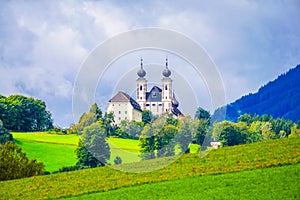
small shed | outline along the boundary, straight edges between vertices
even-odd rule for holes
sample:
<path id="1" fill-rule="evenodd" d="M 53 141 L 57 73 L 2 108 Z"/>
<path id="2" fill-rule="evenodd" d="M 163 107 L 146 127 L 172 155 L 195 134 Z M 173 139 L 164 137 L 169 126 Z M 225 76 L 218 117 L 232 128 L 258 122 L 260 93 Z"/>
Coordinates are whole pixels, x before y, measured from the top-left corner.
<path id="1" fill-rule="evenodd" d="M 215 141 L 210 143 L 211 147 L 215 148 L 216 150 L 221 144 L 222 143 Z"/>

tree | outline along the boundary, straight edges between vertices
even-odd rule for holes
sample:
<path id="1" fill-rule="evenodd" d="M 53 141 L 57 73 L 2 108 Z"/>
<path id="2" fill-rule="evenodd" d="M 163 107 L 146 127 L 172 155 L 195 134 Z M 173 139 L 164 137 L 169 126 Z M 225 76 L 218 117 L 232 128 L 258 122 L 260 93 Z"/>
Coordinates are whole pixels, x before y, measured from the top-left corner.
<path id="1" fill-rule="evenodd" d="M 0 119 L 0 144 L 3 144 L 9 141 L 12 141 L 13 139 L 12 135 L 9 133 L 7 129 L 3 126 L 3 123 Z"/>
<path id="2" fill-rule="evenodd" d="M 153 116 L 151 112 L 152 111 L 146 110 L 145 109 L 142 113 L 142 123 L 143 121 L 145 125 L 151 123 L 153 118 Z"/>
<path id="3" fill-rule="evenodd" d="M 157 153 L 157 157 L 170 156 L 176 155 L 175 154 L 175 143 L 176 145 L 174 138 L 177 135 L 178 129 L 177 127 L 171 124 L 166 124 L 163 128 L 163 130 L 159 132 L 159 133 L 156 138 L 156 145 Z"/>
<path id="4" fill-rule="evenodd" d="M 292 128 L 291 129 L 291 134 L 287 137 L 291 138 L 289 137 L 299 137 L 300 135 L 300 128 L 298 124 L 294 124 Z"/>
<path id="5" fill-rule="evenodd" d="M 163 128 L 166 124 L 166 118 L 164 117 L 160 117 L 152 123 L 145 126 L 143 130 L 139 140 L 140 140 L 141 151 L 142 155 L 141 154 L 142 159 L 151 159 L 157 157 L 156 153 L 157 153 L 162 146 L 162 140 L 161 142 Z"/>
<path id="6" fill-rule="evenodd" d="M 105 129 L 106 136 L 109 136 L 114 135 L 115 129 L 114 124 L 115 120 L 114 122 L 114 116 L 112 112 L 108 113 L 105 112 L 104 119 L 103 117 L 103 122 Z"/>
<path id="7" fill-rule="evenodd" d="M 127 138 L 138 139 L 140 136 L 142 132 L 143 128 L 143 122 L 130 121 L 126 120 L 122 120 L 119 129 L 118 136 L 120 137 Z"/>
<path id="8" fill-rule="evenodd" d="M 182 153 L 188 153 L 189 151 L 188 145 L 192 142 L 192 121 L 190 116 L 186 116 L 182 118 L 181 119 L 179 122 L 178 129 L 178 133 L 175 138 L 176 138 L 176 142 L 179 143 L 180 148 Z"/>
<path id="9" fill-rule="evenodd" d="M 197 144 L 202 145 L 207 134 L 209 130 L 210 120 L 208 119 L 200 119 L 195 118 L 192 123 L 192 133 L 193 139 Z"/>
<path id="10" fill-rule="evenodd" d="M 152 131 L 150 124 L 147 124 L 144 128 L 141 135 L 139 139 L 140 141 L 141 152 L 141 156 L 143 160 L 150 159 L 151 159 L 155 158 L 155 154 L 154 152 L 156 148 L 155 143 L 155 136 L 153 132 Z"/>
<path id="11" fill-rule="evenodd" d="M 93 113 L 97 116 L 96 117 L 98 121 L 101 117 L 102 119 L 102 113 L 101 108 L 100 110 L 98 106 L 95 102 L 90 108 L 89 112 L 92 113 Z"/>
<path id="12" fill-rule="evenodd" d="M 244 114 L 238 117 L 238 122 L 244 122 L 249 126 L 253 121 L 253 119 L 251 115 L 249 114 Z"/>
<path id="13" fill-rule="evenodd" d="M 275 133 L 272 129 L 272 125 L 271 123 L 267 121 L 268 122 L 263 122 L 261 129 L 262 131 L 262 135 L 263 139 L 267 140 L 272 139 L 276 139 L 277 137 Z"/>
<path id="14" fill-rule="evenodd" d="M 80 118 L 79 122 L 76 126 L 77 131 L 80 135 L 81 134 L 85 127 L 89 126 L 94 123 L 97 122 L 98 118 L 97 120 L 97 115 L 95 113 L 91 112 L 87 113 L 83 113 L 81 117 Z"/>
<path id="15" fill-rule="evenodd" d="M 30 160 L 27 158 L 25 153 L 23 153 L 21 147 L 18 146 L 10 142 L 8 142 L 3 145 L 0 146 L 0 180 L 9 180 L 27 177 L 39 175 L 42 175 L 44 172 L 44 164 L 36 161 L 35 159 Z"/>
<path id="16" fill-rule="evenodd" d="M 262 123 L 261 121 L 253 121 L 248 128 L 249 129 L 249 133 L 247 138 L 247 142 L 250 143 L 260 141 L 263 139 L 262 134 L 262 129 L 261 131 Z"/>
<path id="17" fill-rule="evenodd" d="M 211 117 L 209 112 L 204 109 L 200 107 L 199 107 L 196 112 L 195 114 L 195 118 L 200 119 L 210 119 L 210 117 Z"/>
<path id="18" fill-rule="evenodd" d="M 77 165 L 81 166 L 82 167 L 92 167 L 103 166 L 107 164 L 107 162 L 110 158 L 110 149 L 108 144 L 106 141 L 106 136 L 105 131 L 103 127 L 99 122 L 96 122 L 91 125 L 86 127 L 85 127 L 82 133 L 81 138 L 79 142 L 78 149 L 77 147 L 76 152 L 78 160 Z"/>
<path id="19" fill-rule="evenodd" d="M 247 129 L 244 128 L 247 126 L 240 124 L 238 125 L 234 123 L 226 121 L 224 121 L 222 122 L 216 123 L 213 130 L 213 137 L 221 142 L 223 146 L 232 146 L 240 144 L 245 144 L 247 140 L 247 132 L 246 134 Z"/>
<path id="20" fill-rule="evenodd" d="M 53 122 L 51 118 L 51 113 L 46 110 L 46 106 L 44 102 L 38 99 L 35 99 L 31 97 L 27 97 L 20 95 L 12 95 L 6 98 L 1 95 L 0 102 L 0 118 L 3 122 L 6 128 L 10 130 L 21 131 L 41 131 L 48 130 L 53 128 Z"/>

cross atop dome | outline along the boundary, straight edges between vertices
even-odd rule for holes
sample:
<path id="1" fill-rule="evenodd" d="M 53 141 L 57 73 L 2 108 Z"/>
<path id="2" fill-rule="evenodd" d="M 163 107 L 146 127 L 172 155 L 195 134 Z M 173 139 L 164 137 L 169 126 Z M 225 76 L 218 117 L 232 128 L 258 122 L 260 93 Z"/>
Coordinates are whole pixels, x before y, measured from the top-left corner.
<path id="1" fill-rule="evenodd" d="M 171 74 L 171 72 L 168 68 L 168 57 L 166 57 L 166 67 L 163 71 L 163 73 L 162 73 L 164 77 L 169 77 Z"/>
<path id="2" fill-rule="evenodd" d="M 141 57 L 141 67 L 139 71 L 138 69 L 137 75 L 141 78 L 143 78 L 146 74 L 146 72 L 143 68 L 143 60 Z"/>

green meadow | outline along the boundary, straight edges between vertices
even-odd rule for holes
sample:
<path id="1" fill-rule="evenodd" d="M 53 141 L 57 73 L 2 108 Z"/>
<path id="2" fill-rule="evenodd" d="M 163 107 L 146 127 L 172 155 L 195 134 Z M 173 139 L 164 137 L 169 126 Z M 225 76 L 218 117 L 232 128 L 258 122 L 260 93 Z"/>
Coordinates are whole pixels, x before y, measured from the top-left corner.
<path id="1" fill-rule="evenodd" d="M 235 199 L 294 199 L 300 199 L 300 188 L 299 184 L 300 180 L 300 164 L 299 164 L 285 166 L 259 169 L 232 173 L 227 173 L 219 175 L 194 177 L 155 183 L 122 188 L 105 192 L 102 192 L 67 198 L 71 200 L 100 199 L 145 199 L 143 200 L 159 199 L 226 199 L 230 200 Z"/>
<path id="2" fill-rule="evenodd" d="M 196 198 L 209 199 L 299 199 L 300 137 L 293 138 L 285 138 L 229 147 L 214 149 L 201 159 L 198 154 L 185 154 L 175 160 L 169 165 L 155 171 L 144 173 L 129 173 L 128 171 L 136 172 L 140 171 L 144 167 L 153 166 L 160 162 L 167 162 L 171 157 L 150 160 L 134 163 L 126 163 L 121 165 L 117 165 L 115 170 L 108 166 L 63 173 L 54 174 L 0 182 L 0 197 L 4 199 L 46 199 L 63 198 L 104 199 L 108 198 L 113 199 L 135 198 L 138 199 L 164 199 L 168 198 L 173 199 L 192 199 Z M 120 171 L 119 169 L 126 170 L 127 172 Z"/>
<path id="3" fill-rule="evenodd" d="M 22 133 L 16 132 L 12 132 L 16 144 L 22 147 L 23 152 L 25 152 L 29 158 L 36 158 L 38 162 L 43 162 L 45 165 L 46 171 L 53 172 L 65 166 L 73 166 L 77 163 L 76 157 L 75 150 L 78 144 L 79 136 L 75 135 L 63 135 L 51 134 L 44 132 Z M 140 161 L 139 152 L 138 140 L 115 138 L 112 137 L 107 139 L 111 149 L 111 155 L 110 164 L 114 164 L 114 160 L 117 156 L 121 157 L 123 163 L 127 163 Z"/>

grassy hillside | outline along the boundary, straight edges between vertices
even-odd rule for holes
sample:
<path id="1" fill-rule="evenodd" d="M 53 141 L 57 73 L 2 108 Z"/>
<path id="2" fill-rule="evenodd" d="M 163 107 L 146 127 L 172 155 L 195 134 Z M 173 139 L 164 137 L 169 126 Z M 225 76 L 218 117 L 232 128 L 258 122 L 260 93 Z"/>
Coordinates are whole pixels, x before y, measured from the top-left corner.
<path id="1" fill-rule="evenodd" d="M 170 165 L 162 169 L 148 173 L 134 173 L 122 172 L 108 167 L 104 167 L 64 173 L 22 179 L 9 181 L 0 182 L 0 197 L 7 199 L 24 199 L 28 198 L 35 199 L 65 197 L 107 191 L 116 189 L 126 187 L 148 183 L 152 183 L 171 180 L 188 177 L 194 177 L 232 172 L 292 164 L 300 163 L 300 137 L 286 139 L 288 138 L 244 145 L 223 148 L 211 151 L 208 155 L 201 159 L 197 154 L 188 154 L 184 155 Z M 138 171 L 145 166 L 156 165 L 157 159 L 148 161 L 121 165 L 120 168 L 134 171 Z M 166 158 L 157 160 L 162 162 L 171 158 Z"/>
<path id="2" fill-rule="evenodd" d="M 68 198 L 73 200 L 88 199 L 110 199 L 163 199 L 231 199 L 265 199 L 300 199 L 300 188 L 299 184 L 300 180 L 300 164 L 299 164 L 285 166 L 268 168 L 224 174 L 213 176 L 202 176 L 149 184 L 123 188 L 109 191 L 90 194 Z"/>
<path id="3" fill-rule="evenodd" d="M 25 152 L 29 158 L 35 158 L 39 161 L 44 163 L 47 171 L 51 172 L 56 171 L 61 168 L 65 166 L 74 166 L 77 161 L 75 153 L 75 149 L 78 144 L 79 137 L 76 135 L 63 135 L 49 134 L 45 132 L 24 133 L 14 132 L 12 133 L 17 145 L 21 146 L 23 151 Z M 110 163 L 113 164 L 116 157 L 117 156 L 121 157 L 122 163 L 126 163 L 137 162 L 141 160 L 139 156 L 139 141 L 135 140 L 118 138 L 108 138 L 108 142 L 111 149 L 111 156 Z"/>

